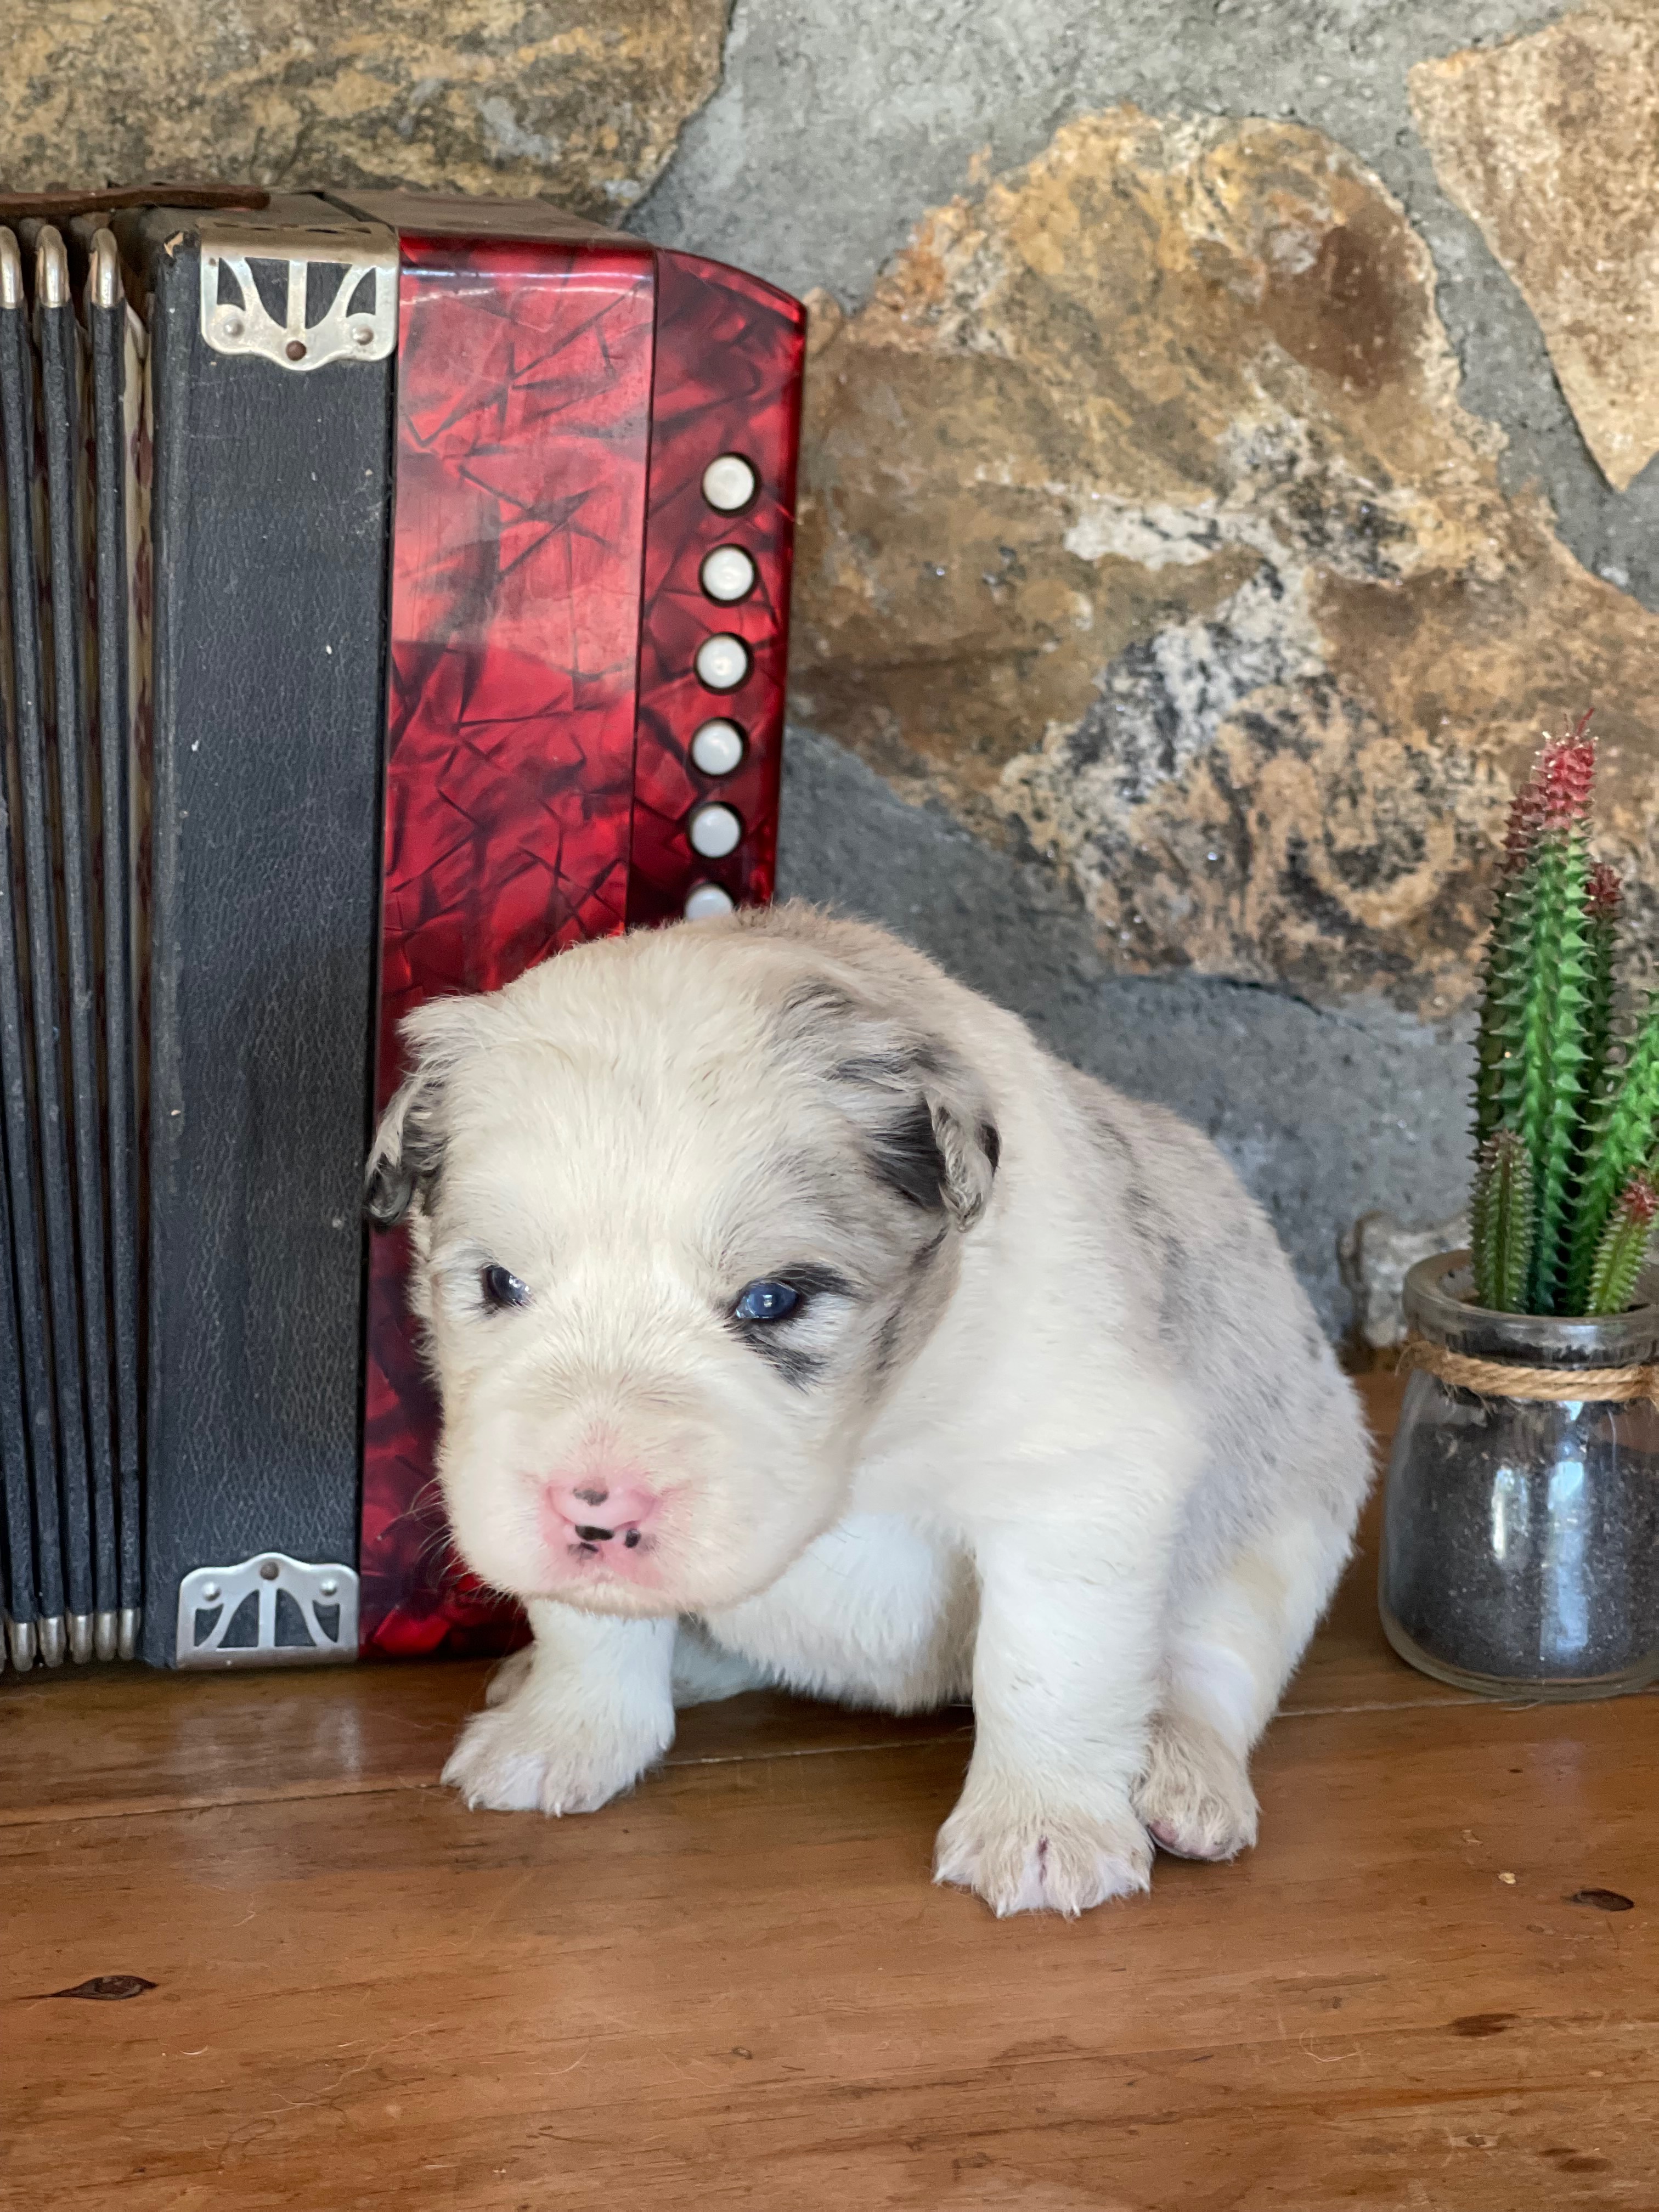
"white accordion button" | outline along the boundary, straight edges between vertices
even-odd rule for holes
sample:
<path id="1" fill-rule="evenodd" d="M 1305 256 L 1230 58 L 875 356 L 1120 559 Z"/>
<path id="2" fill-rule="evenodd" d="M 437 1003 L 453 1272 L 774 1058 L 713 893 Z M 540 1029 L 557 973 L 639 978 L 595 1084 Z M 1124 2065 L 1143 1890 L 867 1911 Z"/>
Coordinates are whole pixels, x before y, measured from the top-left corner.
<path id="1" fill-rule="evenodd" d="M 728 720 L 716 719 L 706 722 L 698 728 L 692 738 L 690 750 L 693 764 L 704 775 L 716 777 L 729 775 L 740 764 L 744 751 L 744 738 L 736 726 Z"/>
<path id="2" fill-rule="evenodd" d="M 713 801 L 696 808 L 689 819 L 688 832 L 692 848 L 704 858 L 717 859 L 731 854 L 741 841 L 743 832 L 741 821 L 732 807 Z"/>
<path id="3" fill-rule="evenodd" d="M 718 634 L 705 640 L 696 654 L 696 669 L 699 678 L 709 688 L 719 690 L 730 690 L 741 684 L 750 672 L 750 655 L 742 640 L 730 634 Z"/>
<path id="4" fill-rule="evenodd" d="M 758 481 L 752 465 L 739 455 L 726 453 L 710 463 L 704 472 L 701 486 L 707 504 L 721 513 L 734 513 L 747 506 L 755 495 Z"/>
<path id="5" fill-rule="evenodd" d="M 711 598 L 725 604 L 743 599 L 754 586 L 757 574 L 754 562 L 748 553 L 735 545 L 725 545 L 714 549 L 701 563 L 700 580 L 703 591 Z"/>
<path id="6" fill-rule="evenodd" d="M 694 921 L 725 915 L 733 911 L 734 901 L 723 888 L 714 884 L 704 883 L 695 887 L 686 899 L 684 909 L 685 919 Z"/>

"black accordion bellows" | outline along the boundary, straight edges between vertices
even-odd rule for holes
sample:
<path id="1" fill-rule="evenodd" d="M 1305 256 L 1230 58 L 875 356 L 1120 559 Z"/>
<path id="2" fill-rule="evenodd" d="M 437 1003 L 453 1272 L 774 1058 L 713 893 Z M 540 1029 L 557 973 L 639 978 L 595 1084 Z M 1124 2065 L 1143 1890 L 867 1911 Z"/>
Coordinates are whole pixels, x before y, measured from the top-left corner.
<path id="1" fill-rule="evenodd" d="M 289 1566 L 355 1561 L 361 1443 L 362 1255 L 356 1200 L 368 1122 L 379 889 L 392 381 L 389 342 L 330 375 L 278 372 L 251 350 L 216 352 L 204 336 L 203 283 L 223 282 L 223 257 L 200 249 L 200 219 L 177 207 L 136 206 L 0 227 L 0 431 L 3 432 L 5 821 L 0 869 L 0 1026 L 6 1265 L 0 1267 L 1 1589 L 11 1663 L 137 1656 L 165 1665 L 205 1638 L 215 1664 L 289 1616 Z M 248 244 L 270 246 L 275 282 L 315 276 L 304 255 L 352 255 L 367 226 L 306 202 L 307 229 L 253 214 Z M 338 1607 L 294 1656 L 343 1656 L 356 1643 Z M 182 1586 L 204 1560 L 272 1579 L 234 1602 L 215 1568 Z"/>
<path id="2" fill-rule="evenodd" d="M 14 1662 L 133 1656 L 141 1612 L 140 1255 L 131 711 L 130 631 L 134 625 L 134 340 L 110 234 L 97 234 L 77 314 L 63 238 L 40 222 L 0 232 L 0 431 L 3 436 L 5 777 L 0 793 L 0 1053 L 4 1171 L 0 1185 L 6 1265 L 0 1268 L 0 1461 L 4 1483 L 3 1577 L 9 1655 Z M 22 255 L 33 255 L 33 287 L 26 284 Z"/>
<path id="3" fill-rule="evenodd" d="M 33 247 L 33 304 L 12 232 L 0 232 L 0 425 L 4 441 L 5 670 L 8 741 L 0 894 L 0 1080 L 4 1085 L 4 1209 L 9 1261 L 0 1288 L 0 1454 L 4 1461 L 4 1589 L 13 1659 L 131 1656 L 139 1612 L 139 1260 L 133 915 L 133 721 L 128 694 L 128 506 L 132 497 L 128 315 L 108 232 L 97 237 L 78 317 L 61 234 L 42 222 L 19 232 L 23 253 Z"/>

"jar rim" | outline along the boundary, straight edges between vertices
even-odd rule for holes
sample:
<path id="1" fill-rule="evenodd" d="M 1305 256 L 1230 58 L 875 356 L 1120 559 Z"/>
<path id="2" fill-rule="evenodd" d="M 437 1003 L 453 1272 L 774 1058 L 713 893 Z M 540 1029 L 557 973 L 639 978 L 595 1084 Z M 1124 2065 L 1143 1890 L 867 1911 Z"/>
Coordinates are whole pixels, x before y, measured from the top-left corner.
<path id="1" fill-rule="evenodd" d="M 1480 1307 L 1473 1301 L 1472 1254 L 1464 1249 L 1434 1255 L 1416 1263 L 1405 1277 L 1404 1302 L 1408 1322 L 1433 1340 L 1455 1346 L 1475 1331 L 1501 1356 L 1507 1352 L 1531 1361 L 1565 1365 L 1612 1365 L 1651 1357 L 1659 1341 L 1659 1267 L 1647 1267 L 1638 1279 L 1642 1302 L 1615 1316 L 1559 1316 L 1511 1313 Z"/>

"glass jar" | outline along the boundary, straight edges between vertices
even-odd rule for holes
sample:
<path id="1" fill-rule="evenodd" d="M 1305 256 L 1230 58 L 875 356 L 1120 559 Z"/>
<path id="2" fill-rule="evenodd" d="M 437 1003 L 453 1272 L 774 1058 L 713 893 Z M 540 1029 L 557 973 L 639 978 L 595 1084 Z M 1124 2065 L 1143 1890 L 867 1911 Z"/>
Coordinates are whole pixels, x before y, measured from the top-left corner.
<path id="1" fill-rule="evenodd" d="M 1417 1369 L 1408 1382 L 1386 1482 L 1379 1594 L 1383 1629 L 1397 1653 L 1423 1672 L 1467 1691 L 1530 1701 L 1607 1697 L 1642 1687 L 1659 1675 L 1659 1413 L 1649 1400 L 1540 1401 L 1479 1395 Z M 1502 1314 L 1474 1306 L 1468 1252 L 1437 1255 L 1412 1267 L 1405 1285 L 1405 1313 L 1413 1330 L 1431 1342 L 1479 1359 L 1549 1368 L 1620 1367 L 1652 1362 L 1659 1350 L 1659 1274 L 1643 1277 L 1639 1305 L 1615 1317 L 1561 1319 Z"/>

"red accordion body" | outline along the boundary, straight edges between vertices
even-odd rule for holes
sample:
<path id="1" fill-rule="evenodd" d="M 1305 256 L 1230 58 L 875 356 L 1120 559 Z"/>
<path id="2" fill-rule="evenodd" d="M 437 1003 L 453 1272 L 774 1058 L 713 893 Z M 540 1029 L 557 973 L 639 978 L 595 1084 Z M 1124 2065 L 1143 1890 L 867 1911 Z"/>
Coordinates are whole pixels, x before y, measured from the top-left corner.
<path id="1" fill-rule="evenodd" d="M 378 1111 L 401 1080 L 398 1023 L 434 994 L 495 988 L 568 944 L 683 914 L 694 894 L 708 907 L 766 900 L 773 886 L 804 315 L 794 301 L 738 272 L 517 207 L 483 235 L 477 204 L 356 203 L 399 231 L 401 257 L 382 940 L 374 1097 Z M 519 1619 L 473 1587 L 450 1555 L 433 1480 L 437 1414 L 406 1310 L 407 1237 L 401 1231 L 369 1241 L 362 1547 L 361 1646 L 386 1653 L 501 1648 Z M 692 742 L 708 724 L 725 726 L 701 747 L 717 772 L 698 767 Z M 698 657 L 713 639 L 726 657 L 706 682 Z M 705 495 L 705 474 L 720 461 L 735 480 Z"/>

